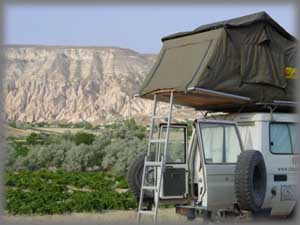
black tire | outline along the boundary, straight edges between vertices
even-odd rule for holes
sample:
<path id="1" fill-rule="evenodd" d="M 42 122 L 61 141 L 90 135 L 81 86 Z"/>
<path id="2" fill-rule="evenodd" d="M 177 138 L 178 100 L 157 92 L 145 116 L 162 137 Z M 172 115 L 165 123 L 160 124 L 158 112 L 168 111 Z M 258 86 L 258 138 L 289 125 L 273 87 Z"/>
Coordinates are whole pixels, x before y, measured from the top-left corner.
<path id="1" fill-rule="evenodd" d="M 261 152 L 253 150 L 248 150 L 243 152 L 239 155 L 235 173 L 235 189 L 237 201 L 240 209 L 250 211 L 255 213 L 260 211 L 264 201 L 266 192 L 266 180 L 267 176 L 266 172 L 266 168 L 263 156 Z"/>
<path id="2" fill-rule="evenodd" d="M 132 161 L 128 168 L 127 177 L 128 187 L 130 191 L 134 193 L 137 199 L 139 199 L 140 195 L 141 184 L 142 180 L 143 169 L 144 165 L 145 153 L 142 154 L 137 157 L 137 158 Z M 153 193 L 150 191 L 145 191 L 144 197 L 144 201 L 148 202 L 152 202 L 153 200 Z"/>

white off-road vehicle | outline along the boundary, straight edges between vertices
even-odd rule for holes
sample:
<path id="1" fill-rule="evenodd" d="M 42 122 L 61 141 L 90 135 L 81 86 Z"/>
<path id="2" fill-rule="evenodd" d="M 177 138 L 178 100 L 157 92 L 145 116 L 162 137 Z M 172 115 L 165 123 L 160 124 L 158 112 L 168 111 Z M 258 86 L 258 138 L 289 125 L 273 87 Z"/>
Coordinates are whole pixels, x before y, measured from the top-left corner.
<path id="1" fill-rule="evenodd" d="M 276 216 L 289 216 L 296 205 L 299 190 L 298 181 L 298 149 L 296 130 L 298 119 L 294 113 L 297 104 L 296 93 L 296 82 L 299 76 L 297 55 L 299 51 L 298 41 L 265 12 L 257 13 L 201 26 L 191 31 L 176 33 L 162 38 L 162 48 L 155 63 L 142 84 L 138 94 L 143 99 L 153 99 L 154 104 L 150 128 L 149 143 L 146 157 L 141 156 L 129 167 L 128 180 L 130 189 L 139 196 L 138 218 L 139 222 L 143 214 L 152 215 L 155 223 L 160 201 L 177 204 L 177 212 L 192 218 L 201 213 L 209 215 L 213 212 L 242 214 L 246 211 L 256 213 L 264 211 Z M 173 124 L 172 105 L 188 107 L 201 111 L 227 114 L 195 119 L 194 124 L 193 136 L 188 137 L 186 124 Z M 168 115 L 159 115 L 156 110 L 158 102 L 170 102 Z M 151 202 L 145 211 L 144 201 Z M 161 119 L 166 123 L 156 126 Z"/>
<path id="2" fill-rule="evenodd" d="M 223 215 L 233 214 L 242 215 L 246 212 L 258 213 L 263 211 L 273 216 L 289 216 L 295 208 L 299 192 L 299 172 L 297 140 L 296 130 L 299 117 L 292 113 L 253 112 L 255 113 L 232 113 L 222 114 L 196 119 L 193 124 L 193 133 L 188 138 L 188 128 L 186 124 L 170 124 L 169 129 L 167 123 L 161 123 L 157 139 L 153 144 L 152 151 L 144 161 L 144 154 L 131 164 L 128 174 L 129 187 L 141 198 L 139 212 L 154 215 L 156 221 L 158 202 L 176 205 L 176 212 L 186 216 L 190 219 L 194 218 L 198 215 L 207 217 L 216 213 Z M 169 132 L 168 141 L 164 165 L 156 162 L 161 162 L 158 157 L 163 157 L 164 142 L 158 140 L 164 140 Z M 147 209 L 143 208 L 143 201 L 148 203 Z M 141 185 L 143 192 L 140 196 Z M 144 179 L 142 177 L 144 168 Z M 151 209 L 151 204 L 155 207 Z"/>

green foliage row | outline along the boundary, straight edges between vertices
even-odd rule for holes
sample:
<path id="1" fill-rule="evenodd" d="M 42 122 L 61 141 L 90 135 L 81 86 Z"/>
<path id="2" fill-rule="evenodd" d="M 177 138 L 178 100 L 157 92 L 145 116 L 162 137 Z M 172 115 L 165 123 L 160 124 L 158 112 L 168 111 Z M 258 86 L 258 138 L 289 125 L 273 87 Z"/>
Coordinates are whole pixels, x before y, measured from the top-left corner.
<path id="1" fill-rule="evenodd" d="M 77 128 L 92 129 L 99 126 L 94 126 L 90 123 L 86 121 L 76 122 L 78 123 L 66 122 L 67 123 L 59 122 L 55 122 L 51 123 L 45 122 L 39 122 L 31 123 L 27 122 L 9 121 L 9 126 L 16 128 L 23 129 L 27 129 L 39 127 L 50 128 Z"/>
<path id="2" fill-rule="evenodd" d="M 26 137 L 23 143 L 23 145 L 33 145 L 42 144 L 46 145 L 48 144 L 60 142 L 60 140 L 66 140 L 73 141 L 76 145 L 85 144 L 89 145 L 93 143 L 95 139 L 95 135 L 91 133 L 81 131 L 74 134 L 70 132 L 66 132 L 63 134 L 58 134 L 38 133 L 32 133 Z"/>
<path id="3" fill-rule="evenodd" d="M 124 177 L 118 177 L 105 173 L 90 173 L 70 172 L 56 171 L 58 172 L 42 171 L 37 171 L 33 172 L 25 171 L 18 172 L 8 172 L 6 176 L 6 209 L 11 214 L 59 214 L 75 212 L 99 212 L 108 209 L 120 209 L 124 210 L 136 208 L 136 200 L 133 194 L 129 192 L 119 193 L 114 190 L 117 188 L 124 188 Z"/>
<path id="4" fill-rule="evenodd" d="M 9 126 L 10 126 L 14 128 L 24 129 L 39 128 L 43 127 L 44 128 L 81 128 L 85 129 L 94 130 L 111 127 L 109 128 L 116 128 L 121 124 L 123 124 L 130 129 L 133 128 L 143 129 L 142 126 L 137 126 L 136 121 L 133 119 L 126 119 L 128 120 L 120 121 L 106 125 L 94 125 L 86 121 L 76 122 L 77 123 L 69 122 L 51 122 L 53 123 L 47 122 L 34 122 L 32 123 L 28 122 L 10 121 L 8 122 Z"/>

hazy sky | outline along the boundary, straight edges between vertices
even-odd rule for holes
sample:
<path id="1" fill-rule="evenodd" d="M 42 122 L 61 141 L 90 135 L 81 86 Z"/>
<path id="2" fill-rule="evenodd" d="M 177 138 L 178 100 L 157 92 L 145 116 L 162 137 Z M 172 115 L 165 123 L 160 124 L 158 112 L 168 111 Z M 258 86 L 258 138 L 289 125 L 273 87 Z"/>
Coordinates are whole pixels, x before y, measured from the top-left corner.
<path id="1" fill-rule="evenodd" d="M 61 45 L 98 46 L 115 46 L 132 49 L 139 52 L 146 53 L 157 53 L 161 46 L 161 37 L 178 32 L 191 30 L 201 25 L 205 24 L 261 11 L 265 11 L 284 27 L 287 31 L 295 35 L 296 31 L 295 24 L 295 14 L 293 5 L 287 3 L 280 5 L 269 4 L 253 5 L 224 5 L 220 4 L 216 5 L 147 5 L 132 5 L 128 6 L 102 5 L 79 6 L 74 5 L 64 6 L 60 5 L 56 6 L 44 5 L 7 5 L 5 11 L 5 44 L 28 44 Z"/>

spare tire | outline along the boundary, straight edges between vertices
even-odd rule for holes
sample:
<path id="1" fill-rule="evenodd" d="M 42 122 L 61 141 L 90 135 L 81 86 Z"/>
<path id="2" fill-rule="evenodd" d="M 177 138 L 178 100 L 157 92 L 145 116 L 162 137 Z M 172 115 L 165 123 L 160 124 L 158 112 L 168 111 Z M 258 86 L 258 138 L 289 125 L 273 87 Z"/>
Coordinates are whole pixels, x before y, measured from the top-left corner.
<path id="1" fill-rule="evenodd" d="M 266 180 L 267 176 L 266 172 L 266 168 L 263 156 L 261 152 L 254 150 L 248 150 L 243 152 L 239 155 L 238 160 L 236 167 L 235 174 L 235 191 L 238 205 L 240 209 L 249 211 L 256 212 L 260 211 L 262 206 L 264 202 L 266 191 Z"/>
<path id="2" fill-rule="evenodd" d="M 134 193 L 137 198 L 138 199 L 139 199 L 142 180 L 143 171 L 145 155 L 147 155 L 144 153 L 140 155 L 132 161 L 128 168 L 127 177 L 128 187 L 130 191 Z M 151 191 L 145 191 L 144 194 L 144 201 L 153 201 L 153 192 Z M 150 172 L 149 174 L 148 172 L 148 176 L 151 176 Z M 147 176 L 146 179 L 147 181 Z"/>

